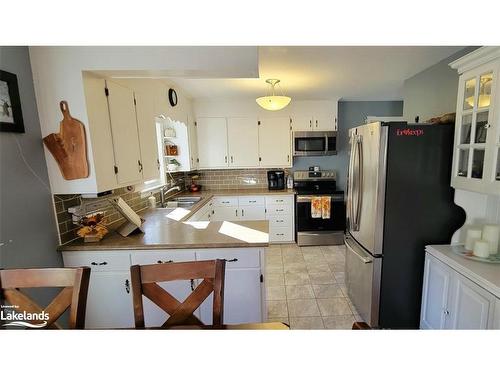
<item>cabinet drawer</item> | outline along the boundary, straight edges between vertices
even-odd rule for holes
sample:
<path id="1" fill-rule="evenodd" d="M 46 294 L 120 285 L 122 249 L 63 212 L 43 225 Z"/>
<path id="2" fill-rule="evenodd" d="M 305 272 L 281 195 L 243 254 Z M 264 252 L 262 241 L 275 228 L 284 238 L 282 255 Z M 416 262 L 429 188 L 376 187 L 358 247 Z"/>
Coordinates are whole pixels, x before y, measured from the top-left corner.
<path id="1" fill-rule="evenodd" d="M 226 259 L 226 268 L 260 268 L 260 255 L 258 250 L 242 249 L 229 249 L 227 250 L 205 250 L 196 252 L 196 259 L 199 260 Z"/>
<path id="2" fill-rule="evenodd" d="M 213 200 L 213 205 L 216 206 L 220 207 L 223 206 L 238 206 L 238 197 L 230 197 L 232 196 L 225 197 L 221 196 L 223 197 L 214 197 Z"/>
<path id="3" fill-rule="evenodd" d="M 265 203 L 265 198 L 262 196 L 242 196 L 238 197 L 239 206 L 259 205 L 264 205 Z"/>
<path id="4" fill-rule="evenodd" d="M 145 251 L 135 252 L 131 254 L 131 261 L 132 265 L 137 265 L 156 264 L 161 263 L 180 262 L 195 261 L 195 255 L 194 251 L 182 251 L 164 250 L 162 251 Z"/>
<path id="5" fill-rule="evenodd" d="M 269 236 L 269 241 L 272 242 L 289 242 L 293 241 L 294 234 L 293 232 L 293 228 L 289 227 L 278 227 L 272 228 L 271 226 Z"/>
<path id="6" fill-rule="evenodd" d="M 269 226 L 270 228 L 285 227 L 291 227 L 292 225 L 292 217 L 289 215 L 268 215 Z"/>
<path id="7" fill-rule="evenodd" d="M 63 259 L 65 267 L 74 267 L 87 266 L 91 268 L 91 272 L 119 270 L 129 270 L 131 265 L 129 253 L 125 251 L 120 252 L 118 249 L 117 251 L 110 252 L 63 252 Z"/>
<path id="8" fill-rule="evenodd" d="M 274 205 L 290 205 L 290 206 L 294 204 L 294 196 L 292 195 L 277 195 L 275 196 L 267 196 L 266 199 L 266 204 L 267 206 Z"/>
<path id="9" fill-rule="evenodd" d="M 266 207 L 267 215 L 267 217 L 270 217 L 274 215 L 292 215 L 293 211 L 292 207 L 291 206 L 283 205 L 272 205 Z"/>

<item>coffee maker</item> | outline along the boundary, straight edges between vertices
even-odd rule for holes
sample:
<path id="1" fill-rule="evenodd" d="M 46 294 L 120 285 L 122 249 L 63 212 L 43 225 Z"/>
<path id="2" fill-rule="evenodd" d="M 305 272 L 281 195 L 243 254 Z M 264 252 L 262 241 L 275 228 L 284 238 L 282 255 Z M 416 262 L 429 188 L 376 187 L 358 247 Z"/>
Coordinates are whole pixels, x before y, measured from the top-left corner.
<path id="1" fill-rule="evenodd" d="M 285 188 L 285 174 L 284 170 L 270 170 L 267 172 L 268 184 L 268 189 L 271 190 L 284 190 Z"/>

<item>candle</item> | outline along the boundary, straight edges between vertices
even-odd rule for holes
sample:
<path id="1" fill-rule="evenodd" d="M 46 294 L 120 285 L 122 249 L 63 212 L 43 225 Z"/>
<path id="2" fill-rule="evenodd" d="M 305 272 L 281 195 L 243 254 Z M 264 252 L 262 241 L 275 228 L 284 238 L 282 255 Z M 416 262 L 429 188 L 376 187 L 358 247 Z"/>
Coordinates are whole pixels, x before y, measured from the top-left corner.
<path id="1" fill-rule="evenodd" d="M 478 229 L 472 228 L 467 230 L 466 234 L 465 249 L 468 250 L 473 250 L 474 242 L 476 240 L 481 239 L 482 232 L 481 229 Z"/>
<path id="2" fill-rule="evenodd" d="M 483 227 L 482 236 L 482 240 L 487 241 L 489 244 L 489 248 L 490 254 L 497 254 L 499 249 L 498 248 L 500 237 L 500 226 L 498 225 L 486 225 Z"/>
<path id="3" fill-rule="evenodd" d="M 489 242 L 482 240 L 475 240 L 473 250 L 473 254 L 478 257 L 484 258 L 488 258 L 490 254 L 489 249 Z"/>

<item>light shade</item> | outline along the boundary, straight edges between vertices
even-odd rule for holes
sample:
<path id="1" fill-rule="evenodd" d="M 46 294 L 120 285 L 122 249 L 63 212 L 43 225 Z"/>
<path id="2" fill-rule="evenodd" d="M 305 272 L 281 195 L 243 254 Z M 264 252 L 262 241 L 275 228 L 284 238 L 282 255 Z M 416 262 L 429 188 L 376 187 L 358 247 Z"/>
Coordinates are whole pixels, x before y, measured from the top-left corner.
<path id="1" fill-rule="evenodd" d="M 274 111 L 280 110 L 287 106 L 290 102 L 292 98 L 285 96 L 278 96 L 272 95 L 274 96 L 265 96 L 257 98 L 256 101 L 261 107 L 267 110 Z"/>

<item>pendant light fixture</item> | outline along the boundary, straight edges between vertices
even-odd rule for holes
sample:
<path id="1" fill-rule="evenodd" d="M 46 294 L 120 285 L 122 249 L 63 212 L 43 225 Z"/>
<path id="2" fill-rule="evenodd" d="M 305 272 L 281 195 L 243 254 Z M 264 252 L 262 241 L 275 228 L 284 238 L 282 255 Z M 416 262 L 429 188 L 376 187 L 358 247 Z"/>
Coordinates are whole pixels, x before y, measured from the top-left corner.
<path id="1" fill-rule="evenodd" d="M 279 85 L 280 79 L 267 79 L 266 82 L 271 86 L 270 91 L 270 95 L 257 98 L 256 101 L 261 107 L 267 110 L 274 111 L 280 110 L 286 107 L 290 102 L 291 98 L 287 96 L 284 96 L 280 85 L 281 95 L 275 95 L 275 86 Z"/>

